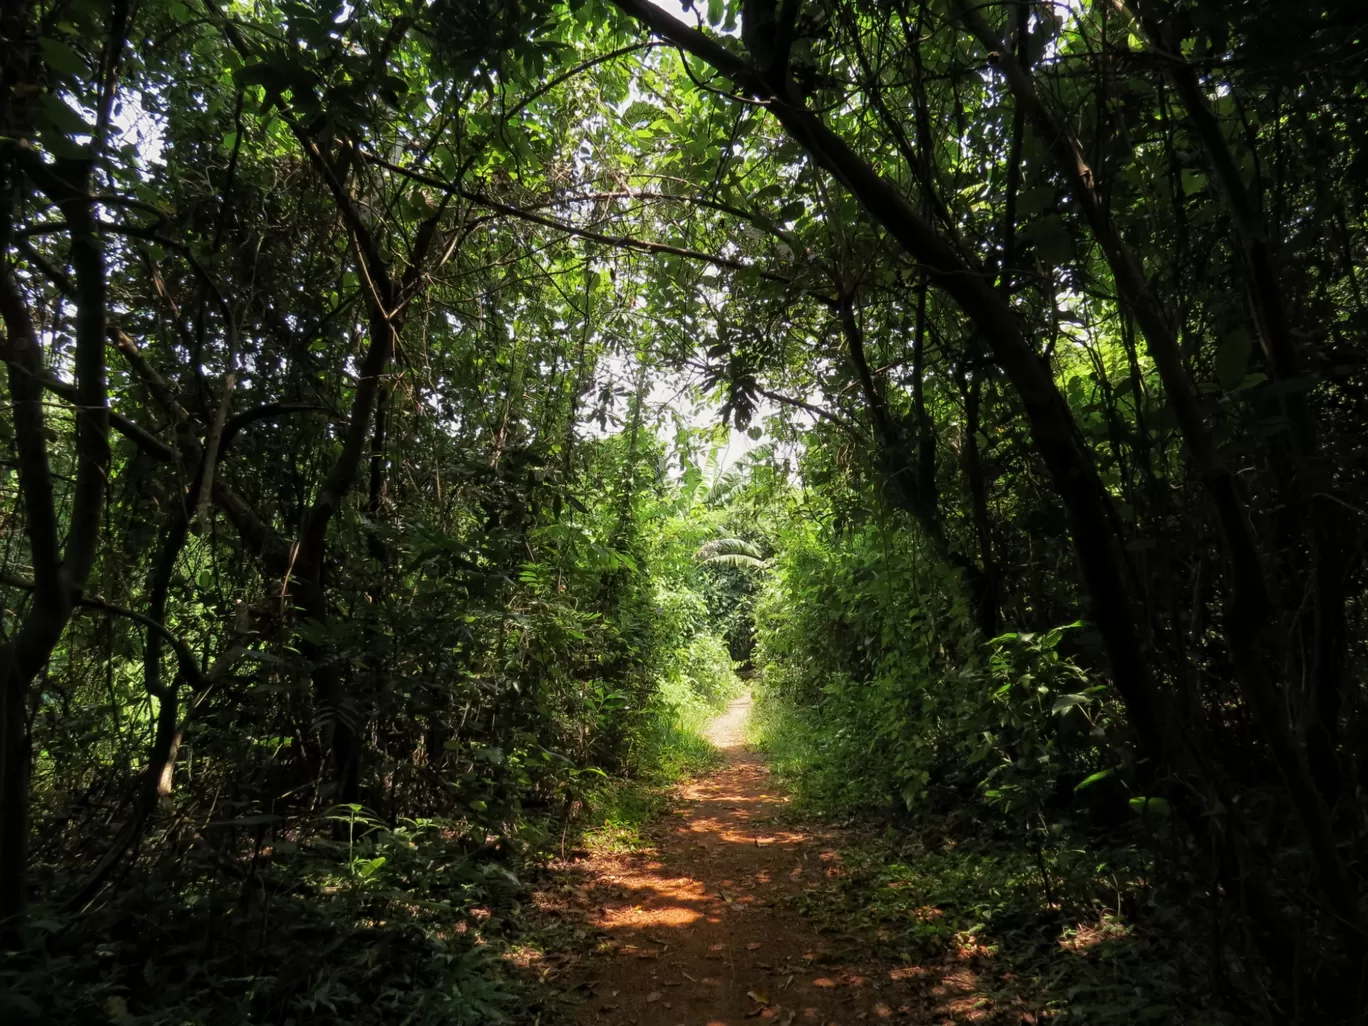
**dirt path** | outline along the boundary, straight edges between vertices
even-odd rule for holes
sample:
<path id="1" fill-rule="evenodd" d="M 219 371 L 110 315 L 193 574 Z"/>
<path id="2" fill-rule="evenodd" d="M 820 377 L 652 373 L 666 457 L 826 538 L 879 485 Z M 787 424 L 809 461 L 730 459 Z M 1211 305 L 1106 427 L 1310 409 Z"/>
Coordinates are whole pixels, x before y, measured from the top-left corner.
<path id="1" fill-rule="evenodd" d="M 594 1026 L 738 1026 L 751 1021 L 818 1026 L 890 1019 L 910 1011 L 899 999 L 909 997 L 896 969 L 870 967 L 848 937 L 842 950 L 829 935 L 821 935 L 792 907 L 794 898 L 840 870 L 831 835 L 795 830 L 776 821 L 786 799 L 773 791 L 766 763 L 743 746 L 750 698 L 737 699 L 711 726 L 708 737 L 724 752 L 725 764 L 709 778 L 683 786 L 674 812 L 649 831 L 655 850 L 643 855 L 594 855 L 575 864 L 586 883 L 575 888 L 577 910 L 605 939 L 580 991 L 587 998 L 577 1021 Z"/>

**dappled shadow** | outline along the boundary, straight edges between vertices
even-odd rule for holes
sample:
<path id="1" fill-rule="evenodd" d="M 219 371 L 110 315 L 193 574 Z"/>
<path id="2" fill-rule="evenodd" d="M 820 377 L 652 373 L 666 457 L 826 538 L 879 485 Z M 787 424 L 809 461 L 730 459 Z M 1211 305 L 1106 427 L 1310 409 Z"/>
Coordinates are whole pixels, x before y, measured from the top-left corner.
<path id="1" fill-rule="evenodd" d="M 559 993 L 559 1007 L 537 1021 L 585 1026 L 741 1026 L 752 1021 L 800 1026 L 869 1022 L 1029 1024 L 1045 1020 L 1044 1007 L 1072 1003 L 1077 973 L 1128 942 L 1124 929 L 1105 918 L 1032 941 L 1035 951 L 1056 952 L 1052 976 L 1060 993 L 1044 993 L 1041 979 L 1020 978 L 1008 967 L 1021 964 L 1016 952 L 972 931 L 957 934 L 943 925 L 945 910 L 931 906 L 903 909 L 888 929 L 849 930 L 842 920 L 867 910 L 845 911 L 854 881 L 839 850 L 858 840 L 839 831 L 796 823 L 762 759 L 744 746 L 747 701 L 740 700 L 713 724 L 710 735 L 726 756 L 721 767 L 706 778 L 679 787 L 675 806 L 648 829 L 649 848 L 631 853 L 598 852 L 552 864 L 551 881 L 534 895 L 540 910 L 574 937 L 556 955 L 530 955 L 526 964 Z M 893 942 L 911 923 L 942 936 L 934 955 L 919 960 Z"/>
<path id="2" fill-rule="evenodd" d="M 567 1008 L 561 1021 L 610 1026 L 686 1023 L 690 1026 L 738 1026 L 754 1020 L 806 1026 L 915 1017 L 922 1022 L 987 1020 L 976 970 L 960 962 L 933 967 L 889 965 L 872 956 L 869 946 L 849 934 L 821 931 L 800 911 L 814 893 L 834 886 L 846 870 L 836 849 L 841 835 L 829 830 L 801 829 L 783 818 L 789 800 L 773 785 L 767 765 L 744 745 L 748 699 L 734 702 L 708 733 L 725 755 L 725 763 L 711 776 L 679 787 L 676 806 L 650 829 L 651 849 L 629 854 L 596 853 L 553 866 L 555 886 L 541 889 L 536 898 L 542 909 L 588 930 L 580 956 L 564 956 L 555 973 Z"/>
<path id="3" fill-rule="evenodd" d="M 680 788 L 678 806 L 652 829 L 653 850 L 642 855 L 598 855 L 562 869 L 572 890 L 569 904 L 595 928 L 599 940 L 592 986 L 573 1019 L 592 1024 L 677 1023 L 738 1026 L 750 1020 L 813 1023 L 835 1021 L 847 1004 L 851 977 L 825 942 L 791 906 L 791 899 L 824 877 L 820 837 L 773 822 L 786 800 L 769 789 L 768 773 L 758 758 L 737 744 L 728 748 L 726 764 L 710 779 Z"/>

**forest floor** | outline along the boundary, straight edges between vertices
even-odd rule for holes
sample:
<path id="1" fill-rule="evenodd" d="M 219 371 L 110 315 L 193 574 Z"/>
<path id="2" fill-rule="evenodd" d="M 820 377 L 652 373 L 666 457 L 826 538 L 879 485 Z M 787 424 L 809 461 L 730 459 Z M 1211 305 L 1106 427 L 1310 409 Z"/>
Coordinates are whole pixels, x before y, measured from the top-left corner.
<path id="1" fill-rule="evenodd" d="M 881 959 L 877 938 L 844 931 L 803 912 L 814 904 L 814 892 L 838 888 L 843 872 L 843 831 L 802 821 L 793 814 L 763 758 L 745 744 L 751 698 L 737 698 L 711 725 L 707 735 L 723 756 L 714 772 L 680 785 L 670 809 L 645 826 L 634 850 L 598 846 L 556 863 L 535 898 L 541 913 L 573 927 L 580 951 L 564 950 L 542 968 L 562 995 L 563 1018 L 543 1016 L 540 1021 L 602 1026 L 740 1026 L 751 1021 L 820 1026 L 891 1020 L 929 1024 L 955 1022 L 1033 1023 L 1036 1017 L 1023 1005 L 1002 1006 L 1001 982 L 994 979 L 997 1002 L 985 995 L 982 977 L 988 966 L 972 948 L 960 948 L 933 965 Z"/>

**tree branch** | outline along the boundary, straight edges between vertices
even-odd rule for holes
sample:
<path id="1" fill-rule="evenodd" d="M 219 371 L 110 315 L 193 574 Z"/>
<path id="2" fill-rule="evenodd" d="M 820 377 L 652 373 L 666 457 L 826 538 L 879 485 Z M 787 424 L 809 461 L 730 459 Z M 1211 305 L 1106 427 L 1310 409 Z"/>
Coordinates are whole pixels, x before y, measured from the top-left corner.
<path id="1" fill-rule="evenodd" d="M 756 386 L 755 392 L 760 395 L 780 404 L 803 410 L 817 417 L 829 421 L 865 444 L 869 444 L 870 440 L 855 423 L 840 415 L 815 405 L 793 397 Z"/>
<path id="2" fill-rule="evenodd" d="M 158 634 L 175 652 L 180 671 L 190 683 L 194 690 L 199 691 L 206 687 L 208 682 L 193 651 L 186 642 L 159 621 L 130 609 L 116 605 L 96 596 L 83 595 L 76 601 L 79 606 L 99 610 L 128 619 Z"/>
<path id="3" fill-rule="evenodd" d="M 49 165 L 33 154 L 22 162 L 26 172 L 60 209 L 71 232 L 70 261 L 74 272 L 77 399 L 77 475 L 67 540 L 62 563 L 63 587 L 78 593 L 84 588 L 98 552 L 110 456 L 108 442 L 109 420 L 105 360 L 107 317 L 107 287 L 103 250 L 99 240 L 89 179 L 92 168 L 90 160 L 61 160 Z"/>
<path id="4" fill-rule="evenodd" d="M 37 602 L 54 614 L 62 605 L 59 529 L 46 442 L 46 428 L 42 405 L 42 389 L 37 380 L 44 372 L 42 351 L 27 306 L 18 288 L 9 261 L 0 260 L 0 312 L 5 328 L 5 337 L 0 339 L 0 354 L 7 365 L 21 490 L 35 576 Z"/>
<path id="5" fill-rule="evenodd" d="M 363 152 L 361 156 L 369 162 L 424 185 L 460 196 L 478 205 L 502 214 L 616 248 L 629 249 L 647 253 L 673 255 L 727 269 L 755 273 L 763 279 L 793 286 L 793 280 L 742 261 L 666 244 L 606 234 L 540 215 L 516 206 L 500 202 L 482 194 L 385 160 L 375 155 Z"/>
<path id="6" fill-rule="evenodd" d="M 162 462 L 175 462 L 177 455 L 175 449 L 126 416 L 110 409 L 108 414 L 111 427 L 136 444 L 148 455 Z M 37 383 L 44 389 L 63 399 L 79 409 L 79 390 L 75 384 L 65 382 L 45 372 L 38 376 Z"/>

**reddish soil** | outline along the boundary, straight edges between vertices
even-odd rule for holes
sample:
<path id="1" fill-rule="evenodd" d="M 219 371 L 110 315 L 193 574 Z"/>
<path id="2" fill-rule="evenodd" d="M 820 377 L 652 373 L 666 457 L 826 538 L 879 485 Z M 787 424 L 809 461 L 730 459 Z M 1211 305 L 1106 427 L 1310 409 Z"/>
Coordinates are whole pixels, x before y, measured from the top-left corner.
<path id="1" fill-rule="evenodd" d="M 797 829 L 780 814 L 787 799 L 774 791 L 766 764 L 742 744 L 750 699 L 738 699 L 712 726 L 711 739 L 724 753 L 725 764 L 709 777 L 681 787 L 674 810 L 648 831 L 654 849 L 631 855 L 594 854 L 563 868 L 576 883 L 563 886 L 557 914 L 581 918 L 601 940 L 595 955 L 575 967 L 583 982 L 571 989 L 585 1000 L 568 1019 L 584 1026 L 739 1026 L 751 1022 L 818 1026 L 899 1019 L 930 1023 L 979 1018 L 966 1006 L 978 984 L 967 965 L 935 971 L 877 963 L 854 938 L 822 934 L 794 908 L 794 898 L 842 873 L 834 832 Z"/>

